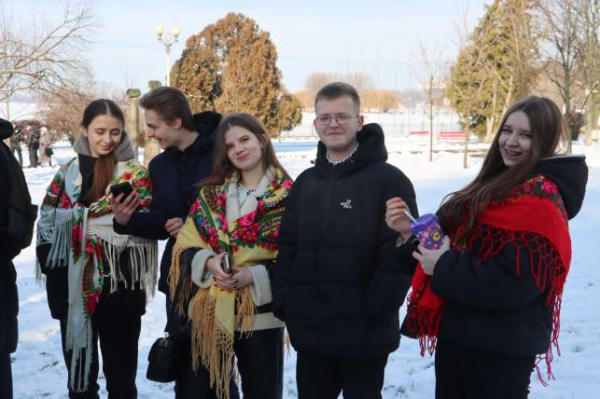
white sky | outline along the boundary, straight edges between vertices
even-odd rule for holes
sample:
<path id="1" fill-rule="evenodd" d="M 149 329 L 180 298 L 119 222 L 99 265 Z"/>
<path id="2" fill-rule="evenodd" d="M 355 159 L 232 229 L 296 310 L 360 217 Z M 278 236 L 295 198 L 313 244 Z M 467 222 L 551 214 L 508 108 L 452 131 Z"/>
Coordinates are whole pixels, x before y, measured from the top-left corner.
<path id="1" fill-rule="evenodd" d="M 278 66 L 283 74 L 283 82 L 290 91 L 302 90 L 307 76 L 314 72 L 329 72 L 338 73 L 367 72 L 379 88 L 394 89 L 415 88 L 417 84 L 415 74 L 419 38 L 438 54 L 439 61 L 451 60 L 456 54 L 455 26 L 460 11 L 468 10 L 468 22 L 472 28 L 484 12 L 484 4 L 489 4 L 492 0 L 376 0 L 365 1 L 343 0 L 318 1 L 314 0 L 289 2 L 285 0 L 97 0 L 95 8 L 100 25 L 86 54 L 91 61 L 97 81 L 108 82 L 119 88 L 137 87 L 145 91 L 149 80 L 165 80 L 165 48 L 156 40 L 155 27 L 161 23 L 167 29 L 177 26 L 182 31 L 179 42 L 172 47 L 171 64 L 180 57 L 186 38 L 231 12 L 240 12 L 256 21 L 262 30 L 269 31 L 279 53 Z M 24 26 L 33 18 L 56 19 L 61 9 L 62 0 L 0 0 Z"/>

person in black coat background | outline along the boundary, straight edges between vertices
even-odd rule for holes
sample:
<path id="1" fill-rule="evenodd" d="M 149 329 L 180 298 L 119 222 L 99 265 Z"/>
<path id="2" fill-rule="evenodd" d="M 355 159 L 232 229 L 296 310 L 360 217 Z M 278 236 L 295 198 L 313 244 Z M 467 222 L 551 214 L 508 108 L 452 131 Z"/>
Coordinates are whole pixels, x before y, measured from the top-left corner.
<path id="1" fill-rule="evenodd" d="M 18 295 L 16 281 L 16 271 L 12 261 L 19 251 L 10 245 L 10 240 L 1 233 L 3 227 L 7 225 L 9 202 L 11 191 L 11 173 L 7 173 L 13 166 L 13 157 L 10 150 L 3 140 L 11 137 L 13 133 L 13 126 L 7 121 L 0 118 L 0 172 L 0 220 L 0 399 L 12 399 L 12 375 L 10 354 L 16 350 L 18 338 L 18 324 L 17 320 L 18 308 Z"/>
<path id="2" fill-rule="evenodd" d="M 157 140 L 160 146 L 164 151 L 151 160 L 149 170 L 153 185 L 153 201 L 150 212 L 134 212 L 138 204 L 132 197 L 113 202 L 114 221 L 112 226 L 117 233 L 162 240 L 168 239 L 161 259 L 158 289 L 166 295 L 167 325 L 164 330 L 173 334 L 181 329 L 181 324 L 176 312 L 172 309 L 167 280 L 171 263 L 173 245 L 193 202 L 197 194 L 197 184 L 211 173 L 215 132 L 221 119 L 221 114 L 214 112 L 204 112 L 193 115 L 188 101 L 180 90 L 170 87 L 160 87 L 150 91 L 140 99 L 140 105 L 145 111 L 145 118 L 148 138 Z M 179 399 L 193 396 L 193 392 L 183 392 L 176 382 L 176 394 Z M 232 383 L 231 398 L 237 398 L 237 388 Z"/>
<path id="3" fill-rule="evenodd" d="M 399 347 L 399 309 L 408 290 L 410 278 L 402 274 L 393 257 L 396 234 L 387 227 L 384 219 L 386 201 L 398 195 L 405 200 L 414 216 L 418 215 L 414 190 L 411 182 L 399 169 L 386 163 L 387 157 L 382 128 L 376 124 L 363 125 L 358 94 L 352 86 L 342 83 L 331 83 L 317 93 L 315 126 L 320 138 L 315 166 L 303 172 L 295 182 L 287 201 L 279 238 L 280 250 L 275 269 L 275 276 L 273 308 L 275 315 L 286 322 L 291 342 L 297 352 L 297 382 L 299 399 L 337 398 L 342 391 L 345 398 L 380 398 L 387 356 Z"/>

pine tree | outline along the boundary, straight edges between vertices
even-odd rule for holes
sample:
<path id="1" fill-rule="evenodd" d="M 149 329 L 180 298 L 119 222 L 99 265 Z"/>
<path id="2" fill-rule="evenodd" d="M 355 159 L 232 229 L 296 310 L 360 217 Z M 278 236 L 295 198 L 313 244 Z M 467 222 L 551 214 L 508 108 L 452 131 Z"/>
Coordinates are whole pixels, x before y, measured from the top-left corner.
<path id="1" fill-rule="evenodd" d="M 496 0 L 487 7 L 486 13 L 481 19 L 471 35 L 469 45 L 460 52 L 457 62 L 451 71 L 451 82 L 447 93 L 451 100 L 452 104 L 464 120 L 470 121 L 472 130 L 491 139 L 502 115 L 512 103 L 530 92 L 530 87 L 539 71 L 538 37 L 531 27 L 533 23 L 533 2 L 529 0 Z M 471 99 L 471 115 L 465 115 L 465 98 L 459 94 L 467 92 L 465 85 L 472 85 L 471 92 L 477 93 L 476 97 Z"/>
<path id="2" fill-rule="evenodd" d="M 268 32 L 260 30 L 255 21 L 241 14 L 229 13 L 226 17 L 208 26 L 199 33 L 188 38 L 182 56 L 175 64 L 171 72 L 171 83 L 186 94 L 194 112 L 213 110 L 226 114 L 230 112 L 246 112 L 252 114 L 262 121 L 273 135 L 277 135 L 282 130 L 288 130 L 301 123 L 300 102 L 292 95 L 286 92 L 281 83 L 281 72 L 276 66 L 277 52 Z"/>

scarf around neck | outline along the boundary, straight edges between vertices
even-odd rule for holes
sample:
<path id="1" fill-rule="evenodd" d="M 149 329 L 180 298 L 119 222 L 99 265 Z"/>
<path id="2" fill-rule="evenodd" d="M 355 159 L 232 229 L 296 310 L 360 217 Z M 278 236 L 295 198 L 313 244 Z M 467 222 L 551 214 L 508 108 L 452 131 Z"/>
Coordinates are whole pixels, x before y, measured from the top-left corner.
<path id="1" fill-rule="evenodd" d="M 92 334 L 91 317 L 95 312 L 101 297 L 105 278 L 110 278 L 110 293 L 117 291 L 120 283 L 127 289 L 142 288 L 153 294 L 156 283 L 157 269 L 157 244 L 155 240 L 115 234 L 112 227 L 113 214 L 110 205 L 108 188 L 103 196 L 86 207 L 81 194 L 82 178 L 77 157 L 58 170 L 50 184 L 41 207 L 40 218 L 37 224 L 37 245 L 51 244 L 45 268 L 68 267 L 68 296 L 69 300 L 66 347 L 73 350 L 72 363 L 73 368 L 81 357 L 85 356 L 83 377 L 76 373 L 71 373 L 70 388 L 76 391 L 85 391 L 92 358 Z M 117 162 L 111 184 L 129 181 L 139 194 L 141 211 L 149 211 L 151 204 L 152 185 L 147 170 L 136 161 L 131 159 L 125 162 Z M 127 280 L 119 267 L 121 255 L 126 252 L 131 279 Z"/>
<path id="2" fill-rule="evenodd" d="M 482 214 L 468 237 L 460 233 L 464 226 L 460 226 L 450 234 L 452 250 L 471 251 L 477 241 L 480 245 L 477 250 L 478 262 L 474 267 L 487 267 L 485 264 L 488 259 L 497 255 L 509 244 L 516 248 L 517 256 L 515 267 L 520 275 L 520 250 L 524 248 L 529 250 L 531 262 L 531 272 L 539 289 L 545 289 L 546 303 L 548 310 L 552 315 L 553 324 L 551 342 L 546 354 L 539 355 L 537 364 L 542 360 L 546 361 L 548 378 L 553 378 L 550 364 L 553 358 L 553 346 L 560 356 L 558 341 L 560 329 L 560 314 L 563 289 L 570 265 L 571 257 L 571 241 L 568 229 L 568 219 L 557 186 L 552 182 L 541 176 L 536 176 L 531 178 L 516 189 L 508 198 L 492 202 Z M 433 293 L 431 289 L 431 276 L 426 275 L 418 263 L 412 282 L 412 289 L 408 297 L 408 304 L 406 320 L 408 331 L 418 337 L 422 356 L 426 351 L 433 355 L 445 306 L 447 301 Z M 556 264 L 554 272 L 547 271 L 546 265 Z M 538 374 L 541 382 L 545 383 L 540 372 L 538 367 Z"/>
<path id="3" fill-rule="evenodd" d="M 278 252 L 277 240 L 286 197 L 289 193 L 292 183 L 279 169 L 270 169 L 250 200 L 254 205 L 249 207 L 247 202 L 240 210 L 237 195 L 237 176 L 229 176 L 222 185 L 206 185 L 202 187 L 178 236 L 174 247 L 169 279 L 171 298 L 174 297 L 180 273 L 180 258 L 182 253 L 191 248 L 208 249 L 218 254 L 226 251 L 231 256 L 232 264 L 243 267 L 259 264 L 275 259 Z M 209 289 L 199 289 L 192 298 L 192 282 L 190 276 L 185 277 L 178 305 L 180 314 L 185 313 L 184 304 L 190 301 L 188 310 L 192 332 L 192 357 L 194 370 L 198 369 L 200 360 L 209 372 L 211 384 L 215 388 L 218 398 L 229 398 L 229 383 L 233 370 L 233 350 L 234 334 L 236 330 L 248 331 L 253 326 L 256 309 L 248 286 L 232 292 L 222 290 L 213 284 Z"/>

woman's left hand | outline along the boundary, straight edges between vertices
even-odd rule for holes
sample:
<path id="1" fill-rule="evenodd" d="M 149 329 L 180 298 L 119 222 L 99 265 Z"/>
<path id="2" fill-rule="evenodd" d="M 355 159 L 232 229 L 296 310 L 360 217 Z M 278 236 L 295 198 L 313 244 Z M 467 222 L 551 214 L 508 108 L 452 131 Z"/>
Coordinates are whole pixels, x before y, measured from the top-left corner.
<path id="1" fill-rule="evenodd" d="M 253 283 L 253 276 L 249 269 L 245 267 L 232 266 L 231 269 L 233 273 L 233 277 L 238 280 L 237 287 L 239 289 L 249 285 Z"/>
<path id="2" fill-rule="evenodd" d="M 425 274 L 429 275 L 433 275 L 436 263 L 443 254 L 450 249 L 450 240 L 448 236 L 445 236 L 442 244 L 440 248 L 436 249 L 427 249 L 421 243 L 418 247 L 418 251 L 413 252 L 413 257 L 419 261 L 423 270 Z"/>

